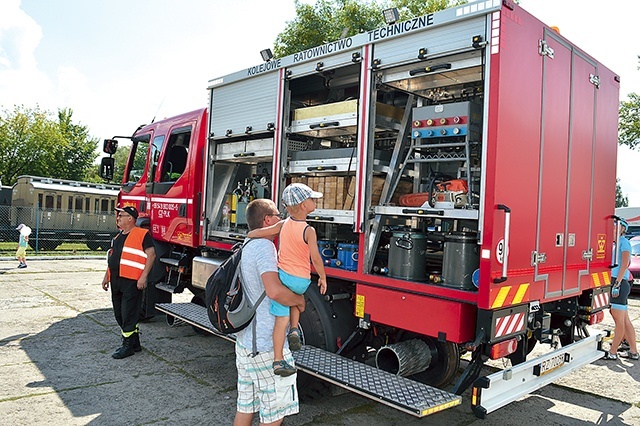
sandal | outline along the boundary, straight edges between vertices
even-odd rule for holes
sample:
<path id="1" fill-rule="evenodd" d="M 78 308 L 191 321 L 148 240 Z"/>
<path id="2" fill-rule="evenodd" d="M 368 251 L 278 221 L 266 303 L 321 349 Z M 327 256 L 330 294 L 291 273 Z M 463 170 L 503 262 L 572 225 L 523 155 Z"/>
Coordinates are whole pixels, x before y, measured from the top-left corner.
<path id="1" fill-rule="evenodd" d="M 287 336 L 289 348 L 292 351 L 297 351 L 301 350 L 302 343 L 301 345 L 301 343 L 300 332 L 298 328 L 291 328 Z"/>
<path id="2" fill-rule="evenodd" d="M 296 368 L 293 367 L 283 360 L 279 360 L 281 361 L 274 361 L 272 365 L 274 372 L 275 375 L 280 375 L 278 376 L 286 377 L 296 373 Z"/>
<path id="3" fill-rule="evenodd" d="M 630 347 L 630 346 L 626 339 L 624 339 L 621 343 L 618 350 L 621 351 L 629 351 Z"/>
<path id="4" fill-rule="evenodd" d="M 601 358 L 604 360 L 617 360 L 618 358 L 617 354 L 612 354 L 611 352 L 607 351 L 606 351 L 604 356 Z"/>
<path id="5" fill-rule="evenodd" d="M 633 360 L 639 360 L 640 358 L 640 354 L 638 353 L 633 353 L 629 351 L 625 351 L 625 352 L 619 354 L 619 357 L 622 358 Z"/>

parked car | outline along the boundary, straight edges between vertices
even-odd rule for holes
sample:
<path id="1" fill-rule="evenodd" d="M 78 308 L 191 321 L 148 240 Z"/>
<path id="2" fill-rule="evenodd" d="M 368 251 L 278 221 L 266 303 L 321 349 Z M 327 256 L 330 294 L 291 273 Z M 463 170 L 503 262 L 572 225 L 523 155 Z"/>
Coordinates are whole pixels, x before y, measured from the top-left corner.
<path id="1" fill-rule="evenodd" d="M 633 277 L 631 288 L 631 292 L 640 292 L 640 236 L 635 236 L 637 237 L 632 237 L 630 241 L 631 245 L 631 259 L 629 269 Z"/>

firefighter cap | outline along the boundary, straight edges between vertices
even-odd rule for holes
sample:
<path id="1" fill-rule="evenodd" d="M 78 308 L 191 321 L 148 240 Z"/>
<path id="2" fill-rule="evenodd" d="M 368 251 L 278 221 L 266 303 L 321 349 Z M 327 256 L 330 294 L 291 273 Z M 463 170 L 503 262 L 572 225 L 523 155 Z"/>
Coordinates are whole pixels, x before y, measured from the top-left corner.
<path id="1" fill-rule="evenodd" d="M 297 205 L 310 198 L 320 198 L 324 195 L 321 192 L 314 191 L 306 185 L 301 183 L 292 183 L 285 188 L 282 195 L 282 200 L 285 206 L 292 206 Z"/>
<path id="2" fill-rule="evenodd" d="M 130 215 L 135 219 L 139 218 L 138 217 L 138 212 L 136 208 L 132 206 L 127 206 L 120 208 L 121 207 L 116 207 L 115 210 L 119 212 L 124 212 Z"/>

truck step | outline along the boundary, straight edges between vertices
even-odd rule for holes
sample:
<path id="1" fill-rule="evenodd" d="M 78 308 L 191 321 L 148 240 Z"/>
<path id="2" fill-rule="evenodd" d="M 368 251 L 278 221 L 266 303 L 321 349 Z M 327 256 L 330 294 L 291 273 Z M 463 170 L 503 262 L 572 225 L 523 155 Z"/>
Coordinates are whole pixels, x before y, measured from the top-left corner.
<path id="1" fill-rule="evenodd" d="M 159 259 L 159 260 L 161 263 L 176 267 L 179 267 L 180 265 L 180 261 L 179 259 L 169 258 L 163 258 L 165 257 Z"/>
<path id="2" fill-rule="evenodd" d="M 160 290 L 170 293 L 179 293 L 182 291 L 176 291 L 177 287 L 176 286 L 172 286 L 162 282 L 155 284 L 155 287 Z"/>
<path id="3" fill-rule="evenodd" d="M 319 378 L 346 389 L 417 417 L 422 417 L 461 404 L 461 397 L 445 391 L 378 369 L 372 366 L 337 355 L 312 346 L 304 346 L 301 350 L 293 353 L 298 369 Z M 234 336 L 224 335 L 215 330 L 208 319 L 206 308 L 192 303 L 165 303 L 156 305 L 156 309 L 166 313 L 211 333 L 229 340 L 233 340 Z"/>
<path id="4" fill-rule="evenodd" d="M 296 365 L 300 370 L 356 393 L 418 417 L 422 417 L 461 404 L 461 397 L 457 395 L 378 369 L 372 366 L 334 354 L 315 347 L 305 345 L 301 350 L 293 353 Z"/>
<path id="5" fill-rule="evenodd" d="M 221 333 L 214 328 L 209 319 L 205 307 L 192 303 L 160 303 L 156 304 L 156 310 L 165 313 L 210 333 L 230 341 L 235 341 L 235 336 Z"/>
<path id="6" fill-rule="evenodd" d="M 484 418 L 490 413 L 517 399 L 553 382 L 563 376 L 603 357 L 602 343 L 604 338 L 610 335 L 609 331 L 605 330 L 563 347 L 507 369 L 499 371 L 488 376 L 477 378 L 472 391 L 472 410 L 477 417 Z"/>

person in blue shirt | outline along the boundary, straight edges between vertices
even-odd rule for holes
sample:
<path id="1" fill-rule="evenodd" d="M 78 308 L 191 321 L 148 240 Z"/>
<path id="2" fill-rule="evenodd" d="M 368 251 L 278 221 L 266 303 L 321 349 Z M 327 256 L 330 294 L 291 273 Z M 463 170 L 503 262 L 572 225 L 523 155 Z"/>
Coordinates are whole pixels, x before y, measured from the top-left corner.
<path id="1" fill-rule="evenodd" d="M 624 338 L 629 342 L 630 349 L 624 353 L 619 354 L 622 357 L 637 360 L 640 358 L 638 354 L 635 330 L 628 314 L 628 298 L 630 291 L 630 283 L 631 275 L 628 269 L 630 263 L 631 249 L 631 245 L 624 235 L 629 226 L 625 220 L 621 218 L 616 232 L 619 232 L 619 242 L 617 248 L 617 266 L 613 268 L 611 272 L 612 278 L 611 297 L 610 302 L 610 312 L 614 320 L 615 326 L 614 331 L 615 335 L 610 348 L 603 358 L 606 360 L 614 360 L 618 359 L 617 350 Z"/>

